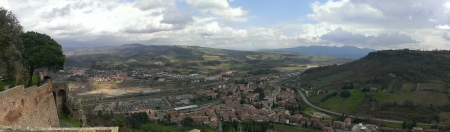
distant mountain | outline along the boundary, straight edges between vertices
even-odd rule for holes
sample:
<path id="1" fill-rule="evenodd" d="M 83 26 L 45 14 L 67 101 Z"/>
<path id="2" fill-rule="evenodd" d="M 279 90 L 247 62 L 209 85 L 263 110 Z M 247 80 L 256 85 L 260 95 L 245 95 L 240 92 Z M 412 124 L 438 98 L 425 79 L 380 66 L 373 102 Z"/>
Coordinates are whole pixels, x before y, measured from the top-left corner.
<path id="1" fill-rule="evenodd" d="M 271 51 L 286 51 L 290 52 L 306 54 L 317 55 L 334 56 L 332 57 L 347 58 L 358 59 L 368 54 L 369 52 L 376 51 L 375 49 L 362 48 L 358 48 L 353 46 L 346 46 L 340 47 L 332 46 L 334 47 L 324 46 L 301 46 L 297 47 L 290 48 L 276 49 Z M 269 51 L 271 50 L 265 49 L 262 51 Z"/>
<path id="2" fill-rule="evenodd" d="M 125 44 L 121 46 L 117 46 L 93 48 L 74 49 L 64 51 L 66 58 L 66 66 L 100 67 L 124 67 L 166 68 L 170 67 L 185 72 L 192 70 L 197 71 L 199 70 L 208 71 L 208 69 L 238 69 L 273 68 L 281 67 L 305 65 L 309 64 L 318 65 L 341 64 L 352 61 L 351 59 L 346 59 L 333 57 L 308 55 L 303 54 L 283 53 L 274 53 L 251 51 L 242 51 L 210 48 L 194 46 L 164 45 Z"/>

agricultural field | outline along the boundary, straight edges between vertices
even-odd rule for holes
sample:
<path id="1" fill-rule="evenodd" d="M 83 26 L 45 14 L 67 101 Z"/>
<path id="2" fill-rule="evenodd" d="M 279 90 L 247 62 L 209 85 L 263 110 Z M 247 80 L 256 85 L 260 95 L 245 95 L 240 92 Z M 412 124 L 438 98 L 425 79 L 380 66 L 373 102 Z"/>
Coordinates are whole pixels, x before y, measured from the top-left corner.
<path id="1" fill-rule="evenodd" d="M 323 98 L 329 94 L 331 93 L 319 94 L 321 95 L 316 95 L 311 92 L 309 94 L 308 100 L 312 103 L 319 103 L 321 100 Z M 306 97 L 306 94 L 305 95 Z"/>
<path id="2" fill-rule="evenodd" d="M 315 62 L 326 61 L 333 59 L 333 57 L 327 56 L 316 56 L 312 57 L 311 61 Z"/>
<path id="3" fill-rule="evenodd" d="M 439 114 L 441 122 L 442 121 L 449 122 L 449 124 L 450 124 L 449 120 L 450 122 L 450 112 L 442 112 L 440 113 Z"/>
<path id="4" fill-rule="evenodd" d="M 275 131 L 280 132 L 315 132 L 315 130 L 302 128 L 300 127 L 293 126 L 281 125 L 277 124 L 273 124 L 274 126 Z"/>
<path id="5" fill-rule="evenodd" d="M 337 97 L 333 97 L 327 100 L 322 104 L 325 109 L 330 109 L 337 112 L 346 113 L 351 113 L 354 109 L 358 107 L 362 101 L 364 97 L 364 94 L 357 90 L 349 90 L 351 94 L 350 93 L 350 97 L 346 98 Z"/>
<path id="6" fill-rule="evenodd" d="M 447 94 L 441 92 L 437 92 L 427 91 L 418 90 L 418 91 L 413 92 L 409 99 L 410 100 L 414 102 L 416 104 L 420 104 L 426 106 L 430 106 L 428 105 L 432 104 L 435 106 L 440 106 L 449 103 L 449 100 Z"/>
<path id="7" fill-rule="evenodd" d="M 406 92 L 394 93 L 378 92 L 376 93 L 374 93 L 373 96 L 377 101 L 385 103 L 383 102 L 397 102 L 399 104 L 404 100 L 409 99 L 411 97 L 412 93 L 413 92 Z"/>
<path id="8" fill-rule="evenodd" d="M 422 83 L 418 84 L 419 89 L 418 87 L 418 90 L 435 91 L 438 92 L 444 92 L 446 91 L 445 87 L 441 84 L 429 83 Z"/>
<path id="9" fill-rule="evenodd" d="M 283 72 L 287 72 L 296 71 L 305 70 L 309 68 L 307 67 L 277 67 L 273 69 L 275 70 L 282 71 Z"/>
<path id="10" fill-rule="evenodd" d="M 329 85 L 330 84 L 334 81 L 351 75 L 354 73 L 351 71 L 346 71 L 348 72 L 344 72 L 332 75 L 318 79 L 321 81 L 313 81 L 310 83 L 314 85 L 314 88 L 319 88 L 323 86 Z"/>
<path id="11" fill-rule="evenodd" d="M 406 92 L 411 92 L 415 90 L 416 90 L 416 85 L 411 83 L 404 83 L 401 88 L 400 90 Z"/>
<path id="12" fill-rule="evenodd" d="M 210 61 L 215 60 L 217 60 L 222 59 L 218 56 L 209 56 L 205 55 L 202 57 L 206 60 Z"/>

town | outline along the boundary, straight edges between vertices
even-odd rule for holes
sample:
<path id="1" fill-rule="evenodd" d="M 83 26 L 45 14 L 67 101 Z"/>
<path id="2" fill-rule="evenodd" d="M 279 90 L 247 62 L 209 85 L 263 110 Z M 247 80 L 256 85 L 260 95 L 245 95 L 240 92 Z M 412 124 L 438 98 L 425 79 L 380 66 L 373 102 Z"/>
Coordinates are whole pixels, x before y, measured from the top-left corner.
<path id="1" fill-rule="evenodd" d="M 356 119 L 350 117 L 340 116 L 339 120 L 319 111 L 314 111 L 305 112 L 305 107 L 308 107 L 298 92 L 302 92 L 298 89 L 299 84 L 291 81 L 301 75 L 301 72 L 283 73 L 254 76 L 245 71 L 229 71 L 219 75 L 209 76 L 196 74 L 182 75 L 163 71 L 140 69 L 132 70 L 128 72 L 117 70 L 94 70 L 89 73 L 87 68 L 67 67 L 64 71 L 60 71 L 65 79 L 76 76 L 82 76 L 87 77 L 88 82 L 92 84 L 103 82 L 134 82 L 136 87 L 148 87 L 143 85 L 158 87 L 175 87 L 173 88 L 158 89 L 151 92 L 145 92 L 129 93 L 120 95 L 94 94 L 90 95 L 82 94 L 84 98 L 78 99 L 83 110 L 94 115 L 105 113 L 122 114 L 145 113 L 150 121 L 157 122 L 165 122 L 175 124 L 181 126 L 186 118 L 192 119 L 195 125 L 207 125 L 212 128 L 221 129 L 224 122 L 247 122 L 251 121 L 260 122 L 268 122 L 325 131 L 338 131 L 342 132 L 349 131 L 404 131 L 401 129 L 381 126 L 364 122 L 355 122 Z M 414 127 L 413 131 L 428 131 L 426 132 L 439 131 L 436 129 L 425 129 L 418 127 Z M 313 94 L 320 94 L 324 91 L 318 91 Z M 181 85 L 176 82 L 184 82 Z"/>

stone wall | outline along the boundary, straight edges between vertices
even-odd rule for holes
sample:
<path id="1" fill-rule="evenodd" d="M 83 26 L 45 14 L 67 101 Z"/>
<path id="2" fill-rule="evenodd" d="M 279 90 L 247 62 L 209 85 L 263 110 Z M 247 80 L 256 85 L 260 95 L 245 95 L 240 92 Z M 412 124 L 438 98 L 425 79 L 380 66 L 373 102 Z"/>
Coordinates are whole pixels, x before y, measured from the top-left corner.
<path id="1" fill-rule="evenodd" d="M 54 99 L 52 91 L 52 85 L 50 81 L 40 87 L 34 86 L 27 88 L 22 87 L 24 86 L 19 86 L 0 92 L 0 126 L 11 126 L 32 127 L 41 127 L 45 128 L 54 127 L 60 127 L 58 116 Z"/>
<path id="2" fill-rule="evenodd" d="M 0 132 L 10 132 L 14 131 L 14 132 L 18 131 L 23 132 L 118 132 L 119 127 L 101 127 L 83 128 L 29 128 L 25 127 L 9 126 L 0 126 Z"/>

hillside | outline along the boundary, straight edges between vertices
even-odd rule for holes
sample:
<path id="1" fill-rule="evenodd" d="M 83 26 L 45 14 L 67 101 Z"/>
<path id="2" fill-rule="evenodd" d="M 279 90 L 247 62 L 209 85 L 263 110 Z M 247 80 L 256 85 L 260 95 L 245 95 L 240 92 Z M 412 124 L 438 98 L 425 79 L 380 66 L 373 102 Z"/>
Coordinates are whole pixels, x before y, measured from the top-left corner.
<path id="1" fill-rule="evenodd" d="M 122 46 L 110 47 L 103 47 L 87 49 L 72 49 L 63 52 L 67 57 L 65 66 L 73 66 L 99 68 L 118 68 L 135 67 L 158 68 L 172 68 L 172 70 L 177 70 L 182 73 L 186 73 L 190 71 L 194 71 L 211 72 L 218 69 L 244 69 L 271 68 L 279 70 L 298 70 L 305 69 L 307 64 L 315 65 L 342 64 L 352 60 L 325 56 L 318 56 L 287 53 L 271 53 L 263 52 L 241 51 L 220 49 L 192 46 L 145 45 L 137 44 L 127 44 Z"/>
<path id="2" fill-rule="evenodd" d="M 340 47 L 332 46 L 334 47 L 324 46 L 298 46 L 298 47 L 269 50 L 264 50 L 267 51 L 285 51 L 289 52 L 306 54 L 315 55 L 321 55 L 337 57 L 341 58 L 345 58 L 358 59 L 362 57 L 367 55 L 370 52 L 377 51 L 373 49 L 372 49 L 353 47 L 355 46 L 344 46 Z"/>
<path id="3" fill-rule="evenodd" d="M 420 83 L 431 82 L 439 80 L 445 82 L 449 82 L 448 77 L 450 74 L 450 62 L 448 61 L 450 58 L 450 52 L 446 51 L 424 51 L 402 50 L 391 50 L 389 51 L 382 51 L 372 52 L 359 60 L 337 66 L 327 66 L 310 69 L 304 72 L 306 74 L 302 81 L 303 82 L 311 81 L 317 78 L 320 78 L 339 73 L 346 72 L 354 72 L 351 76 L 336 80 L 336 81 L 347 82 L 372 83 L 377 83 L 387 87 L 393 80 L 397 80 Z"/>
<path id="4" fill-rule="evenodd" d="M 389 50 L 372 52 L 359 60 L 341 65 L 336 65 L 313 68 L 305 71 L 298 81 L 304 87 L 310 87 L 314 90 L 322 89 L 329 92 L 323 94 L 310 96 L 310 100 L 322 107 L 344 113 L 360 115 L 369 115 L 374 117 L 395 119 L 400 120 L 414 120 L 423 122 L 442 121 L 450 122 L 450 118 L 446 117 L 450 112 L 449 88 L 450 78 L 450 51 L 420 51 L 403 49 L 405 50 Z M 349 91 L 350 97 L 340 97 L 341 90 Z M 334 94 L 330 94 L 337 91 L 338 95 Z"/>

